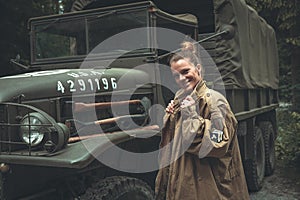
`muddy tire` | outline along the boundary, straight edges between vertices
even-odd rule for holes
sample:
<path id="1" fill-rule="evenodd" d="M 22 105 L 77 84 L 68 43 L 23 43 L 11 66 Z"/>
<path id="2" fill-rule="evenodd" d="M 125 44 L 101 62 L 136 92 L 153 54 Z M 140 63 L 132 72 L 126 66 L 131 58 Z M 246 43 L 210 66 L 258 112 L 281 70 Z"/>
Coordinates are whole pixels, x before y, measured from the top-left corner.
<path id="1" fill-rule="evenodd" d="M 244 169 L 246 177 L 248 188 L 251 191 L 256 192 L 254 191 L 258 191 L 262 188 L 265 171 L 265 157 L 264 138 L 261 130 L 259 127 L 255 127 L 252 136 L 253 142 L 254 140 L 253 145 L 251 149 L 253 150 L 253 155 L 254 155 L 253 159 L 249 159 L 245 161 Z"/>
<path id="2" fill-rule="evenodd" d="M 154 192 L 148 184 L 141 180 L 134 178 L 130 177 L 118 176 L 114 176 L 99 180 L 99 181 L 89 188 L 87 190 L 80 198 L 82 200 L 141 200 L 139 199 L 148 200 L 154 200 Z"/>
<path id="3" fill-rule="evenodd" d="M 74 2 L 71 8 L 71 12 L 84 10 L 86 6 L 93 2 L 93 0 L 78 0 L 74 1 Z"/>
<path id="4" fill-rule="evenodd" d="M 275 167 L 275 144 L 275 133 L 271 122 L 266 121 L 260 123 L 260 127 L 262 131 L 264 136 L 265 150 L 265 175 L 268 176 L 273 174 Z"/>

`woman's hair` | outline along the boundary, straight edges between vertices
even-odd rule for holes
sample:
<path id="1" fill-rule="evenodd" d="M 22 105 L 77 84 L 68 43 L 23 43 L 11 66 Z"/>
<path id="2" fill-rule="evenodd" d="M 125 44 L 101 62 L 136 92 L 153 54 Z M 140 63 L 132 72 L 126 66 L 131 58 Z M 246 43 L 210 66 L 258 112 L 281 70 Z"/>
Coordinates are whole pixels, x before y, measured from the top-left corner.
<path id="1" fill-rule="evenodd" d="M 169 64 L 173 63 L 171 62 L 176 62 L 181 59 L 189 59 L 187 60 L 196 66 L 199 64 L 201 64 L 201 60 L 200 59 L 197 55 L 197 52 L 195 47 L 193 43 L 189 42 L 185 42 L 181 43 L 181 51 L 172 55 L 171 56 L 169 60 Z"/>

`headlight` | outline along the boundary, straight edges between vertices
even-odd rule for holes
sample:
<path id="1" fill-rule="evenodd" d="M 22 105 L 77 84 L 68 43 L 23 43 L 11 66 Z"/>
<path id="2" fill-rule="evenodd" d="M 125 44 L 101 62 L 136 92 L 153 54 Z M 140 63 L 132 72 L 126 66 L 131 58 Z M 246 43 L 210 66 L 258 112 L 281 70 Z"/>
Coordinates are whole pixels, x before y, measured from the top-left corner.
<path id="1" fill-rule="evenodd" d="M 30 113 L 26 115 L 25 115 L 21 121 L 21 131 L 20 135 L 23 141 L 32 146 L 36 146 L 42 142 L 45 136 L 45 134 L 47 131 L 47 127 L 43 126 L 43 124 L 47 124 L 47 120 L 39 113 Z"/>
<path id="2" fill-rule="evenodd" d="M 41 111 L 39 112 L 33 112 L 29 113 L 22 118 L 20 125 L 20 136 L 24 142 L 33 147 L 42 147 L 47 151 L 51 153 L 55 152 L 65 147 L 68 141 L 70 134 L 69 130 L 66 125 L 59 123 L 55 122 L 55 120 L 46 114 Z"/>

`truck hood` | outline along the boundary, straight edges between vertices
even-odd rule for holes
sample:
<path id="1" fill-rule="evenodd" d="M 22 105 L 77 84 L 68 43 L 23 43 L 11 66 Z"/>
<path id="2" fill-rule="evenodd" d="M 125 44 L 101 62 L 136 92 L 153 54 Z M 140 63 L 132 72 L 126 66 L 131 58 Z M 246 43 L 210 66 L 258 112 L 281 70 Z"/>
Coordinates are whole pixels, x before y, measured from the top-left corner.
<path id="1" fill-rule="evenodd" d="M 90 94 L 94 93 L 135 89 L 145 84 L 149 83 L 149 77 L 145 72 L 132 69 L 115 68 L 111 69 L 69 69 L 45 71 L 40 71 L 4 77 L 0 78 L 0 102 L 8 102 L 21 95 L 23 95 L 22 100 L 31 100 L 47 98 L 54 98 L 56 97 L 85 94 Z"/>

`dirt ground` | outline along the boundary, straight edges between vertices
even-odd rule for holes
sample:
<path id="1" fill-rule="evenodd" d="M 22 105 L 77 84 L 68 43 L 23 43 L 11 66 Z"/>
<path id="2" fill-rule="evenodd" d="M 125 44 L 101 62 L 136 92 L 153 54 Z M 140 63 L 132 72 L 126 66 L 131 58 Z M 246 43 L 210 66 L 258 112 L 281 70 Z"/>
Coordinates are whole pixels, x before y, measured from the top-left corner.
<path id="1" fill-rule="evenodd" d="M 263 188 L 258 192 L 254 193 L 251 193 L 250 196 L 251 200 L 300 200 L 300 166 L 286 166 L 281 163 L 277 162 L 277 165 L 274 174 L 268 177 L 265 177 L 264 182 Z"/>

